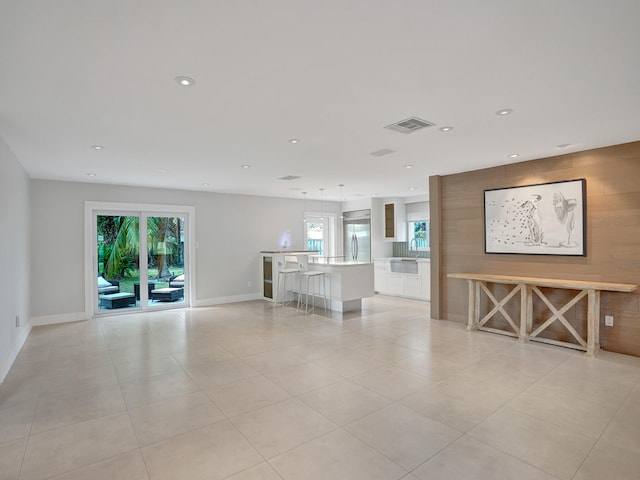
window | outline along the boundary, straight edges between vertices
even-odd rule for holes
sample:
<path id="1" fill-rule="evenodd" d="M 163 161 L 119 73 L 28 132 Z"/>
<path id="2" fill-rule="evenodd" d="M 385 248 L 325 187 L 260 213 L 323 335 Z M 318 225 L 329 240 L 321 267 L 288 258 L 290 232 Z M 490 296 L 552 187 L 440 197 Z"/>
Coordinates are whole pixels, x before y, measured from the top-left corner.
<path id="1" fill-rule="evenodd" d="M 318 251 L 318 256 L 329 257 L 335 255 L 335 240 L 332 234 L 335 230 L 335 216 L 325 214 L 322 216 L 314 214 L 305 214 L 305 226 L 304 230 L 305 240 L 305 246 L 307 250 Z"/>
<path id="2" fill-rule="evenodd" d="M 421 220 L 417 221 L 408 221 L 409 235 L 410 249 L 414 249 L 420 251 L 426 251 L 430 250 L 430 222 L 426 220 Z"/>
<path id="3" fill-rule="evenodd" d="M 425 201 L 406 204 L 407 220 L 408 234 L 409 250 L 416 251 L 430 251 L 430 238 L 429 203 Z"/>
<path id="4" fill-rule="evenodd" d="M 306 224 L 307 250 L 317 250 L 319 256 L 324 256 L 324 223 L 321 218 L 308 218 Z"/>

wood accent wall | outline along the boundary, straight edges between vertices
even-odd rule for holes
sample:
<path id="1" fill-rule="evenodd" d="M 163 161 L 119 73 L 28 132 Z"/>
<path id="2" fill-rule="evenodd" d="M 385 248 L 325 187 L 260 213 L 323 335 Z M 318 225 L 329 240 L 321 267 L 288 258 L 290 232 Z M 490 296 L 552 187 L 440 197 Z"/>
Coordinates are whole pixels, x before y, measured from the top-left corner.
<path id="1" fill-rule="evenodd" d="M 474 272 L 640 284 L 640 141 L 626 144 L 440 177 L 439 205 L 440 225 L 438 237 L 431 240 L 439 245 L 439 273 L 431 282 L 438 280 L 439 291 L 431 293 L 438 296 L 437 308 L 432 310 L 432 317 L 466 323 L 468 292 L 467 281 L 446 278 L 449 272 Z M 483 204 L 484 190 L 498 188 L 577 179 L 586 178 L 587 257 L 484 254 Z M 600 339 L 602 348 L 614 352 L 640 356 L 640 290 L 632 293 L 601 293 Z M 579 332 L 584 333 L 583 321 L 586 316 L 586 303 L 583 299 L 569 316 L 574 319 Z M 550 338 L 569 340 L 563 329 L 555 327 L 550 333 Z M 573 292 L 559 290 L 549 292 L 550 298 L 565 299 Z M 604 327 L 604 314 L 614 316 L 614 327 Z M 538 301 L 534 306 L 534 312 L 544 315 L 547 308 Z M 494 286 L 498 298 L 502 298 L 506 291 L 504 286 Z"/>

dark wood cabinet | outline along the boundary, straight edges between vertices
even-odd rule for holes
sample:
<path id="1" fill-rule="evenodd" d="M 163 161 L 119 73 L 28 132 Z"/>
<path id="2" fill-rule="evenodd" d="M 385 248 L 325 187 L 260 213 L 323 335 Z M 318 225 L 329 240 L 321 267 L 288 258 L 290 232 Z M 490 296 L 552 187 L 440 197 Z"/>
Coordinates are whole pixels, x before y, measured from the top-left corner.
<path id="1" fill-rule="evenodd" d="M 384 213 L 385 222 L 384 224 L 385 238 L 389 239 L 395 237 L 395 204 L 391 203 L 384 205 L 385 212 Z"/>
<path id="2" fill-rule="evenodd" d="M 273 257 L 267 256 L 263 256 L 263 293 L 264 297 L 268 298 L 273 299 Z"/>

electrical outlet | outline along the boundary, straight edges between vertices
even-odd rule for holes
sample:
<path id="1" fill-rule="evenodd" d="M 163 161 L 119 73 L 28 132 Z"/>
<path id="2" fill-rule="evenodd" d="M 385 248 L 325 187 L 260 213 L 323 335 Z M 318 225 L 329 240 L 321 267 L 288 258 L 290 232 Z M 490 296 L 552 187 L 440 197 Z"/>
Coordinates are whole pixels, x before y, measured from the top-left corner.
<path id="1" fill-rule="evenodd" d="M 614 324 L 614 317 L 610 315 L 605 315 L 605 326 L 607 326 L 612 327 Z"/>

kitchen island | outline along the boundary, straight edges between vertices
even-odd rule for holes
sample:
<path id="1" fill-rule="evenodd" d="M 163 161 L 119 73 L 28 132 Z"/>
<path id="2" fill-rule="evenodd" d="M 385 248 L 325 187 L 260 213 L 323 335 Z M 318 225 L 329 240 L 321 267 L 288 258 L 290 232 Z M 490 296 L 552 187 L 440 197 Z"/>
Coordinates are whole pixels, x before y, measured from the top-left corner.
<path id="1" fill-rule="evenodd" d="M 273 301 L 278 283 L 279 270 L 283 268 L 294 268 L 298 267 L 297 255 L 308 255 L 309 260 L 308 269 L 312 271 L 324 271 L 327 275 L 327 294 L 331 310 L 342 312 L 359 311 L 362 307 L 362 299 L 374 296 L 374 276 L 373 263 L 349 262 L 334 259 L 318 258 L 308 252 L 260 252 L 264 265 L 271 269 L 268 283 L 264 283 L 265 287 L 263 293 L 266 300 Z M 286 293 L 285 300 L 291 300 L 298 293 L 299 285 L 297 277 Z M 316 296 L 314 300 L 316 305 L 323 306 L 323 298 Z"/>
<path id="2" fill-rule="evenodd" d="M 330 280 L 329 296 L 331 301 L 330 309 L 336 311 L 343 312 L 360 311 L 362 308 L 362 299 L 374 296 L 374 272 L 373 263 L 334 261 L 333 262 L 321 263 L 313 262 L 309 264 L 309 270 L 321 271 L 325 272 Z M 321 305 L 323 300 L 321 297 L 316 297 L 316 304 Z"/>
<path id="3" fill-rule="evenodd" d="M 307 251 L 303 250 L 297 251 L 288 251 L 276 250 L 266 251 L 260 251 L 262 270 L 262 276 L 263 296 L 265 300 L 274 301 L 278 284 L 279 271 L 284 268 L 293 268 L 297 267 L 297 255 L 317 255 L 318 251 Z M 285 300 L 290 300 L 291 294 L 285 296 Z"/>

